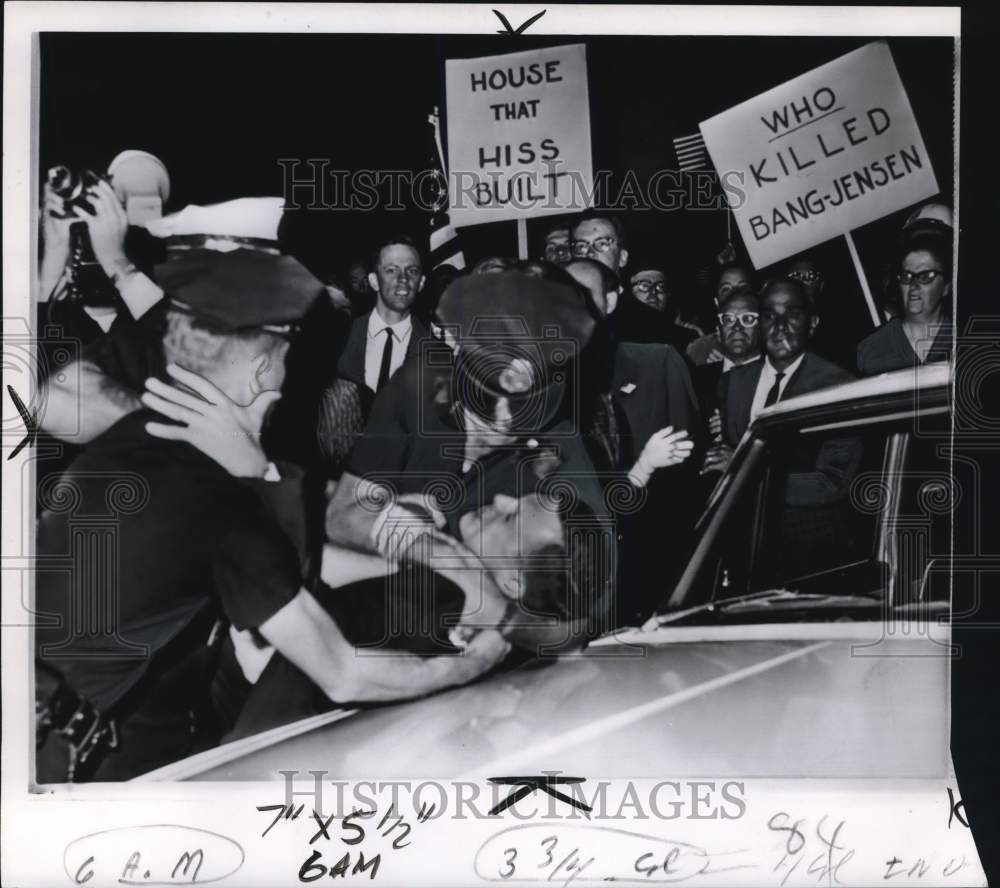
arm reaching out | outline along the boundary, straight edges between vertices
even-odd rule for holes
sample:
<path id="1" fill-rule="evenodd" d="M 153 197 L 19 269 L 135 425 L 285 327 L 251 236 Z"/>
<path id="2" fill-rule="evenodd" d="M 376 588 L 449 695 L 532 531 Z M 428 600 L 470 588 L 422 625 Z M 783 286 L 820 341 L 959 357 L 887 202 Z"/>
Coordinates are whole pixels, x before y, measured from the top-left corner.
<path id="1" fill-rule="evenodd" d="M 511 649 L 496 630 L 479 632 L 461 655 L 424 658 L 398 653 L 382 656 L 358 656 L 357 650 L 347 642 L 332 618 L 307 590 L 302 589 L 296 597 L 261 625 L 258 629 L 265 639 L 316 683 L 331 700 L 337 703 L 398 700 L 411 698 L 470 681 L 500 662 Z"/>
<path id="2" fill-rule="evenodd" d="M 67 442 L 80 445 L 87 443 L 102 433 L 124 416 L 142 407 L 139 396 L 107 375 L 93 362 L 82 358 L 65 367 L 58 377 L 53 373 L 42 384 L 41 402 L 45 405 L 40 417 L 40 425 L 48 433 Z"/>

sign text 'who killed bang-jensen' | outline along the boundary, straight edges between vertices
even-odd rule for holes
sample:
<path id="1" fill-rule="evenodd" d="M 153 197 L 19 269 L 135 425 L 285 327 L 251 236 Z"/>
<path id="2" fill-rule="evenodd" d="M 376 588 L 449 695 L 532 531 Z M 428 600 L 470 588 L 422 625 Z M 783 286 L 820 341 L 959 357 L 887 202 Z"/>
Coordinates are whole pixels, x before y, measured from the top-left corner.
<path id="1" fill-rule="evenodd" d="M 477 59 L 450 60 L 446 63 L 448 152 L 450 172 L 450 219 L 456 226 L 548 215 L 584 207 L 571 205 L 575 195 L 593 193 L 586 58 L 584 45 L 572 45 Z M 563 180 L 572 175 L 573 189 Z"/>
<path id="2" fill-rule="evenodd" d="M 938 186 L 916 122 L 887 44 L 874 42 L 701 123 L 701 131 L 718 172 L 740 171 L 747 200 L 733 210 L 752 259 L 759 269 L 937 193 Z"/>

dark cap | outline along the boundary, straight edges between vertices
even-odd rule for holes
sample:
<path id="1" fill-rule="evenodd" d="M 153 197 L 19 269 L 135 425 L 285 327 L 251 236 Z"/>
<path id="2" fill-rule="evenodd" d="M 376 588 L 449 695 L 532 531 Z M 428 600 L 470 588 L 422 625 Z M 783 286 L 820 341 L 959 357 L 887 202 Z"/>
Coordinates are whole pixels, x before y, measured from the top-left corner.
<path id="1" fill-rule="evenodd" d="M 192 250 L 156 268 L 155 277 L 173 303 L 180 308 L 214 323 L 226 331 L 259 328 L 281 332 L 300 321 L 323 290 L 323 284 L 304 266 L 291 256 L 272 255 L 254 250 L 239 249 L 228 252 L 209 250 Z"/>
<path id="2" fill-rule="evenodd" d="M 512 271 L 500 273 L 464 276 L 451 283 L 442 296 L 437 312 L 440 322 L 453 329 L 460 343 L 471 336 L 481 341 L 494 337 L 509 339 L 525 337 L 534 340 L 557 338 L 574 341 L 581 349 L 591 337 L 595 324 L 587 309 L 585 300 L 577 289 L 568 285 Z"/>
<path id="3" fill-rule="evenodd" d="M 575 287 L 513 271 L 494 274 L 459 278 L 447 288 L 438 306 L 438 320 L 453 332 L 461 350 L 454 382 L 456 399 L 488 421 L 498 398 L 508 398 L 516 432 L 540 431 L 554 420 L 568 377 L 567 372 L 594 332 L 595 321 L 588 311 L 585 298 Z"/>

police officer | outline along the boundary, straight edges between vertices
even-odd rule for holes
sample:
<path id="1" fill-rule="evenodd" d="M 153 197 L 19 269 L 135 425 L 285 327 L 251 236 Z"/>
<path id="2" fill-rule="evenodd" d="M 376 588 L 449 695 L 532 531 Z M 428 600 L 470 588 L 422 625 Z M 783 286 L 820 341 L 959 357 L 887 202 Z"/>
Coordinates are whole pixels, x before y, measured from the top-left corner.
<path id="1" fill-rule="evenodd" d="M 401 699 L 466 681 L 493 665 L 508 649 L 497 633 L 481 633 L 462 657 L 360 658 L 303 582 L 300 552 L 269 505 L 269 485 L 282 485 L 281 470 L 265 458 L 258 439 L 265 409 L 281 386 L 289 337 L 323 289 L 321 283 L 293 258 L 251 248 L 219 252 L 195 248 L 157 269 L 157 279 L 167 296 L 163 353 L 175 379 L 192 383 L 182 405 L 143 400 L 180 425 L 173 439 L 162 416 L 145 409 L 129 413 L 98 437 L 57 482 L 40 491 L 36 636 L 37 774 L 39 783 L 127 779 L 212 745 L 218 730 L 207 690 L 215 667 L 217 625 L 254 635 L 263 650 L 271 646 L 307 675 L 333 702 Z M 195 417 L 222 417 L 215 429 L 202 425 L 200 448 L 185 440 Z"/>
<path id="2" fill-rule="evenodd" d="M 597 515 L 607 515 L 601 487 L 579 433 L 579 424 L 564 396 L 575 358 L 595 328 L 579 292 L 569 286 L 509 271 L 493 275 L 470 276 L 456 280 L 443 295 L 437 314 L 446 338 L 455 350 L 427 348 L 417 361 L 407 363 L 376 398 L 365 434 L 359 441 L 327 510 L 327 535 L 333 543 L 382 551 L 401 542 L 396 526 L 405 526 L 412 541 L 422 519 L 428 527 L 445 527 L 457 537 L 460 516 L 492 501 L 495 495 L 521 496 L 563 477 Z"/>

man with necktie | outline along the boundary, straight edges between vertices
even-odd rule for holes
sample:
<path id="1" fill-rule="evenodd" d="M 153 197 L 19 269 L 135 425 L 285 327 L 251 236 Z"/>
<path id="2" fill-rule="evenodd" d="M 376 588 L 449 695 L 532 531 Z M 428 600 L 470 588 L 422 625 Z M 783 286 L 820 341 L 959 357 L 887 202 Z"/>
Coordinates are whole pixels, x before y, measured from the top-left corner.
<path id="1" fill-rule="evenodd" d="M 709 450 L 703 472 L 724 471 L 737 444 L 756 417 L 767 408 L 798 395 L 853 380 L 854 376 L 806 348 L 820 321 L 803 282 L 786 276 L 769 280 L 762 290 L 759 321 L 763 340 L 764 359 L 733 368 L 722 376 L 719 389 L 723 443 Z M 828 551 L 848 545 L 848 492 L 861 460 L 862 446 L 857 437 L 828 438 L 819 446 L 804 439 L 789 449 L 784 470 L 786 475 L 782 516 L 782 550 L 797 559 L 797 567 L 804 567 L 825 540 Z"/>
<path id="2" fill-rule="evenodd" d="M 373 270 L 369 275 L 369 282 L 376 295 L 375 308 L 355 320 L 338 364 L 338 376 L 352 380 L 367 389 L 367 407 L 372 396 L 380 391 L 399 368 L 408 355 L 416 353 L 419 341 L 429 335 L 429 329 L 412 314 L 413 305 L 424 284 L 421 254 L 415 242 L 408 235 L 389 237 L 378 245 L 373 256 Z"/>
<path id="3" fill-rule="evenodd" d="M 413 315 L 413 306 L 424 285 L 421 254 L 414 240 L 405 234 L 386 238 L 376 246 L 368 281 L 376 296 L 375 308 L 353 320 L 343 351 L 338 359 L 335 376 L 324 389 L 319 400 L 317 440 L 327 473 L 336 478 L 367 422 L 376 394 L 382 390 L 408 357 L 419 353 L 420 341 L 431 336 L 427 326 Z"/>

